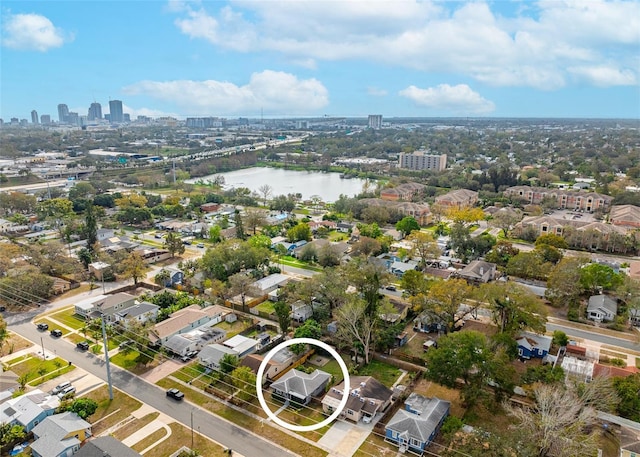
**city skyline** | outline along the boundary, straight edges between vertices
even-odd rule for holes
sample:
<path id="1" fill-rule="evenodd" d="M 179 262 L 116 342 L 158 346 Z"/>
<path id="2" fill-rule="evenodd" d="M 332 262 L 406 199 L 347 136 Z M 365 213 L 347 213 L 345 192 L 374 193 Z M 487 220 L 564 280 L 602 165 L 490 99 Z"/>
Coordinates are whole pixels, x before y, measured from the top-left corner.
<path id="1" fill-rule="evenodd" d="M 69 112 L 85 117 L 92 102 L 124 101 L 119 115 L 144 116 L 292 117 L 333 116 L 362 117 L 379 112 L 385 117 L 543 117 L 640 118 L 640 1 L 471 2 L 351 1 L 332 3 L 318 1 L 260 2 L 174 1 L 164 2 L 5 2 L 3 11 L 0 118 L 32 119 L 32 110 L 56 118 L 57 105 L 66 104 Z M 111 32 L 117 23 L 117 35 Z"/>

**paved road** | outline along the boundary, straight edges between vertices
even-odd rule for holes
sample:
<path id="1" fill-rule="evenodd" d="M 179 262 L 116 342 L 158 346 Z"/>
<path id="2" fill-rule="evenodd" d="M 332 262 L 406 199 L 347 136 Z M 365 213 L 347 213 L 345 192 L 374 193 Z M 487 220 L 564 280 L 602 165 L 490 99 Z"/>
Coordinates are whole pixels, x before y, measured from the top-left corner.
<path id="1" fill-rule="evenodd" d="M 184 425 L 190 428 L 192 412 L 194 429 L 198 429 L 200 433 L 245 456 L 278 457 L 295 455 L 236 426 L 188 402 L 179 403 L 166 397 L 164 390 L 146 382 L 117 366 L 111 365 L 113 384 L 122 391 L 168 415 Z M 43 337 L 46 350 L 72 362 L 77 366 L 98 377 L 106 382 L 106 370 L 104 366 L 104 361 L 89 353 L 83 353 L 76 351 L 74 346 L 62 339 L 57 340 L 50 337 L 48 333 L 40 333 L 30 321 L 10 326 L 11 330 L 32 341 L 39 341 Z"/>
<path id="2" fill-rule="evenodd" d="M 566 333 L 567 335 L 585 339 L 609 345 L 636 351 L 640 351 L 640 344 L 624 339 L 605 335 L 598 333 L 582 330 L 556 323 L 547 323 L 546 326 L 547 331 L 552 332 L 556 330 L 560 330 Z"/>

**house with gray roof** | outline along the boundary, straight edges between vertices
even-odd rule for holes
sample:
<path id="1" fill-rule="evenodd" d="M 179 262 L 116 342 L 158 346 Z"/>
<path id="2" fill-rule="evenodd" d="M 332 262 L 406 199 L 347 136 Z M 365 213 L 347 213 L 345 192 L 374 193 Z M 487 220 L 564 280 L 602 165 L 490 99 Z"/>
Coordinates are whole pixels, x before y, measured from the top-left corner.
<path id="1" fill-rule="evenodd" d="M 519 336 L 516 341 L 518 349 L 518 353 L 519 357 L 524 359 L 539 358 L 544 358 L 548 354 L 552 344 L 552 338 L 544 335 L 540 335 L 528 332 L 522 332 Z"/>
<path id="2" fill-rule="evenodd" d="M 346 418 L 352 421 L 357 422 L 362 419 L 365 424 L 371 422 L 377 413 L 386 410 L 391 401 L 393 392 L 376 379 L 370 376 L 351 376 L 350 381 L 350 390 L 345 394 L 349 395 L 346 405 L 341 415 L 341 418 Z M 342 399 L 345 388 L 344 381 L 328 390 L 322 401 L 323 409 L 325 414 L 329 415 L 333 413 Z"/>
<path id="3" fill-rule="evenodd" d="M 76 457 L 140 457 L 142 455 L 111 436 L 103 436 L 92 439 L 85 443 L 79 451 L 73 455 Z"/>
<path id="4" fill-rule="evenodd" d="M 221 344 L 215 343 L 204 347 L 197 356 L 200 364 L 212 370 L 218 370 L 220 367 L 220 360 L 227 354 L 234 356 L 238 355 L 234 349 L 227 347 Z"/>
<path id="5" fill-rule="evenodd" d="M 145 323 L 149 321 L 155 322 L 160 308 L 159 306 L 149 302 L 143 301 L 123 310 L 117 311 L 114 315 L 115 321 L 123 323 L 125 325 L 132 321 L 136 321 L 140 323 Z"/>
<path id="6" fill-rule="evenodd" d="M 331 377 L 329 373 L 317 369 L 310 374 L 305 373 L 295 369 L 288 371 L 276 381 L 271 384 L 272 396 L 283 401 L 289 401 L 301 405 L 306 405 L 311 401 L 312 397 L 316 397 L 324 393 L 326 387 Z"/>
<path id="7" fill-rule="evenodd" d="M 57 396 L 47 394 L 38 389 L 32 391 L 18 397 L 9 399 L 0 405 L 0 423 L 8 423 L 23 426 L 28 434 L 36 426 L 47 418 L 55 413 L 55 409 L 59 406 L 60 402 Z"/>
<path id="8" fill-rule="evenodd" d="M 463 279 L 467 280 L 467 282 L 475 284 L 487 283 L 495 279 L 497 270 L 497 265 L 495 264 L 480 260 L 474 260 L 463 268 L 463 269 L 456 273 L 457 276 Z"/>
<path id="9" fill-rule="evenodd" d="M 588 318 L 597 322 L 608 321 L 613 321 L 617 314 L 617 304 L 616 300 L 606 295 L 594 295 L 589 298 L 587 309 L 587 316 Z"/>
<path id="10" fill-rule="evenodd" d="M 420 455 L 424 453 L 426 447 L 433 441 L 444 421 L 449 414 L 450 408 L 449 402 L 436 398 L 428 398 L 412 392 L 405 402 L 405 409 L 401 409 L 390 419 L 385 428 L 385 441 L 397 444 L 401 453 L 408 451 Z"/>
<path id="11" fill-rule="evenodd" d="M 33 429 L 35 440 L 31 445 L 32 455 L 35 457 L 67 457 L 77 452 L 80 448 L 81 443 L 91 436 L 91 425 L 76 414 L 72 412 L 65 412 L 47 418 Z"/>

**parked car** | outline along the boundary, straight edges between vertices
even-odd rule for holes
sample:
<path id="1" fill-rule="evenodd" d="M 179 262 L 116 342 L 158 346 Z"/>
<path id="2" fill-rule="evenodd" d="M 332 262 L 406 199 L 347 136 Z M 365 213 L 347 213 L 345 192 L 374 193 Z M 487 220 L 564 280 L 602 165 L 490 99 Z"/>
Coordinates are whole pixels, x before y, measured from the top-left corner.
<path id="1" fill-rule="evenodd" d="M 396 291 L 397 289 L 395 285 L 389 285 L 384 288 L 387 290 L 392 291 Z"/>
<path id="2" fill-rule="evenodd" d="M 171 388 L 166 391 L 166 395 L 169 397 L 179 401 L 184 399 L 184 393 L 179 390 L 175 388 Z"/>
<path id="3" fill-rule="evenodd" d="M 61 337 L 63 335 L 62 331 L 58 329 L 54 329 L 53 331 L 52 329 L 50 333 L 52 337 Z"/>
<path id="4" fill-rule="evenodd" d="M 437 348 L 437 344 L 434 340 L 428 339 L 423 344 L 423 351 L 427 351 L 431 348 Z"/>
<path id="5" fill-rule="evenodd" d="M 122 350 L 130 346 L 132 346 L 136 343 L 132 340 L 128 340 L 123 342 L 119 345 L 119 349 Z"/>
<path id="6" fill-rule="evenodd" d="M 189 351 L 188 353 L 181 357 L 181 359 L 183 362 L 187 362 L 192 359 L 197 355 L 197 351 Z"/>
<path id="7" fill-rule="evenodd" d="M 41 331 L 45 331 L 48 330 L 49 327 L 48 324 L 44 323 L 38 323 L 37 325 L 37 329 Z"/>
<path id="8" fill-rule="evenodd" d="M 198 243 L 197 246 L 199 248 L 203 248 L 206 246 L 202 243 Z"/>
<path id="9" fill-rule="evenodd" d="M 58 399 L 63 399 L 68 397 L 74 395 L 76 391 L 76 388 L 72 385 L 70 385 L 62 390 L 56 395 L 60 398 Z"/>
<path id="10" fill-rule="evenodd" d="M 65 381 L 59 384 L 55 387 L 54 388 L 51 393 L 54 395 L 58 394 L 59 393 L 65 389 L 71 386 L 71 384 L 69 381 Z"/>
<path id="11" fill-rule="evenodd" d="M 4 306 L 0 306 L 0 312 L 4 312 L 6 311 L 6 307 Z"/>
<path id="12" fill-rule="evenodd" d="M 164 236 L 164 234 L 162 233 L 157 233 L 153 236 L 157 239 L 162 239 Z"/>
<path id="13" fill-rule="evenodd" d="M 77 343 L 77 348 L 84 351 L 88 350 L 90 346 L 89 343 L 90 342 L 85 341 Z"/>

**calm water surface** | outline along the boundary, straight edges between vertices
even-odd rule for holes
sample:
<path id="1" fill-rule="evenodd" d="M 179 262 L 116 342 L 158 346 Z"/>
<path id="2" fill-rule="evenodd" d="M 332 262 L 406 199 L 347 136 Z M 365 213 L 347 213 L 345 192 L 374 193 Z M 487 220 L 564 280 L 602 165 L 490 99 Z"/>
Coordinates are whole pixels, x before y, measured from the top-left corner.
<path id="1" fill-rule="evenodd" d="M 351 197 L 361 193 L 366 180 L 354 178 L 350 179 L 342 179 L 339 173 L 331 173 L 296 171 L 263 167 L 255 167 L 219 174 L 225 178 L 224 188 L 245 187 L 260 194 L 258 189 L 265 184 L 273 187 L 272 196 L 294 193 L 301 193 L 304 200 L 318 194 L 324 202 L 335 202 L 341 193 Z M 201 180 L 206 181 L 212 179 L 217 175 L 209 175 L 201 178 L 193 179 L 186 181 L 191 183 Z"/>

